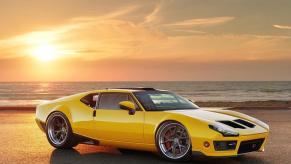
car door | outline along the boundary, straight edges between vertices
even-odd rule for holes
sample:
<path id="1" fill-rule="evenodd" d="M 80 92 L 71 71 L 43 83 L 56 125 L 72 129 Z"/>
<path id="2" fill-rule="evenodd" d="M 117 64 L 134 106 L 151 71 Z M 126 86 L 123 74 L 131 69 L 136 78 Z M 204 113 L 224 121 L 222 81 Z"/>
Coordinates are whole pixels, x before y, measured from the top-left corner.
<path id="1" fill-rule="evenodd" d="M 96 101 L 92 100 L 94 99 L 92 98 L 100 93 L 91 93 L 87 95 L 86 95 L 79 100 L 81 101 L 77 101 L 71 102 L 70 107 L 71 111 L 71 115 L 73 122 L 72 126 L 74 130 L 74 133 L 91 138 L 94 138 L 94 130 L 95 132 L 94 125 L 94 119 L 93 115 L 94 109 L 96 105 Z"/>
<path id="2" fill-rule="evenodd" d="M 143 131 L 144 115 L 144 111 L 139 109 L 137 105 L 136 105 L 137 109 L 134 115 L 130 115 L 127 110 L 120 109 L 119 102 L 124 101 L 131 101 L 136 104 L 134 101 L 132 95 L 128 93 L 120 93 L 101 93 L 98 99 L 98 107 L 96 110 L 96 115 L 94 119 L 96 131 L 96 138 L 100 140 L 118 141 L 139 143 L 143 141 Z"/>

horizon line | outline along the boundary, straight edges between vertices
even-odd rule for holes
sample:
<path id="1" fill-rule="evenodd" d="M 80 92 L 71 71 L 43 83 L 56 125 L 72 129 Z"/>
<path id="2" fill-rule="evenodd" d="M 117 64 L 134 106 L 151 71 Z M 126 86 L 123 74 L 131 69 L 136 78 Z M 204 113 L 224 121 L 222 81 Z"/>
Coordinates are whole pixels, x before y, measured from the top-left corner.
<path id="1" fill-rule="evenodd" d="M 116 80 L 112 81 L 108 80 L 97 81 L 93 80 L 83 81 L 67 81 L 58 80 L 54 81 L 0 81 L 0 83 L 59 83 L 57 82 L 64 83 L 78 83 L 85 82 L 83 83 L 98 82 L 291 82 L 291 80 L 128 80 L 130 81 L 122 80 Z"/>

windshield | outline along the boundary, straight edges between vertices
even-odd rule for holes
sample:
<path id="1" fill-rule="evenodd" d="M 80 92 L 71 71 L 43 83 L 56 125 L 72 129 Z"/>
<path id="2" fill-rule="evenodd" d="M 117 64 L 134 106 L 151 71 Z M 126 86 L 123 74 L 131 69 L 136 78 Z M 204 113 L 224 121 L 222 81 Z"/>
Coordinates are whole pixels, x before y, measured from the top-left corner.
<path id="1" fill-rule="evenodd" d="M 176 94 L 166 91 L 146 91 L 144 92 L 134 92 L 134 94 L 136 97 L 146 110 L 153 111 L 172 110 L 191 109 L 198 109 L 199 107 L 190 101 Z"/>

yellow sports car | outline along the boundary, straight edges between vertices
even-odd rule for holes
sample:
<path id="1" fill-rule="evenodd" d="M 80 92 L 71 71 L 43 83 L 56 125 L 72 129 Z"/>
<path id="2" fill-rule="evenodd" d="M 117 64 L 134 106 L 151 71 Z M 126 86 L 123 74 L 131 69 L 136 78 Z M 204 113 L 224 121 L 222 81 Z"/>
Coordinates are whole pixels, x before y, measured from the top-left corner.
<path id="1" fill-rule="evenodd" d="M 48 140 L 51 145 L 59 149 L 71 148 L 80 143 L 102 145 L 108 145 L 128 149 L 135 149 L 159 152 L 161 156 L 169 160 L 176 161 L 187 160 L 191 156 L 192 152 L 200 152 L 207 156 L 234 156 L 255 151 L 263 151 L 269 132 L 269 126 L 263 122 L 247 115 L 229 110 L 201 109 L 190 101 L 172 92 L 150 88 L 121 88 L 113 89 L 97 90 L 78 94 L 58 99 L 39 105 L 36 110 L 36 121 L 41 130 L 45 132 Z"/>

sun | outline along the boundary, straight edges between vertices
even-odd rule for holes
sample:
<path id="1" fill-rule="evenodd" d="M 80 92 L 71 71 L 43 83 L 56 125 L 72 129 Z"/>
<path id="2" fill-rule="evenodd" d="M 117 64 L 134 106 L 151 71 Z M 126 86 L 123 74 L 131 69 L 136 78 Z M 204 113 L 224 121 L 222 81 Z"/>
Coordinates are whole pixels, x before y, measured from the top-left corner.
<path id="1" fill-rule="evenodd" d="M 32 55 L 37 59 L 41 61 L 46 62 L 54 60 L 59 56 L 59 54 L 58 50 L 55 46 L 50 44 L 44 43 L 39 45 L 32 51 Z"/>

